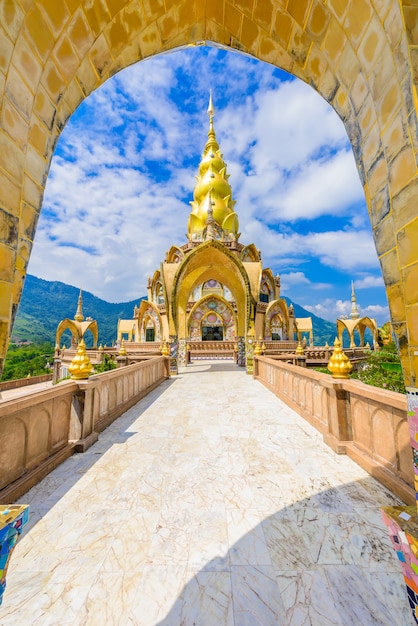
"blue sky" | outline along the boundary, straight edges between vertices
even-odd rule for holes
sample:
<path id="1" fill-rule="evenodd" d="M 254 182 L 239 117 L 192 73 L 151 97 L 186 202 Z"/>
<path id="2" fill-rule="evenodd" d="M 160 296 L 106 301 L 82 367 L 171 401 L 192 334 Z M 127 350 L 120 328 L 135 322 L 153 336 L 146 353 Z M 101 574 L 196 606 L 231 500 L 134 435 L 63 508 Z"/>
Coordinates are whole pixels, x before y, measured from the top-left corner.
<path id="1" fill-rule="evenodd" d="M 261 249 L 264 265 L 281 275 L 282 293 L 318 315 L 335 322 L 337 316 L 350 313 L 351 280 L 354 280 L 360 312 L 376 318 L 379 325 L 389 319 L 386 297 L 362 188 L 344 126 L 332 108 L 310 87 L 275 68 L 243 55 L 204 46 L 184 49 L 135 64 L 110 79 L 78 108 L 63 130 L 54 155 L 28 272 L 43 279 L 65 281 L 111 302 L 127 301 L 146 295 L 146 280 L 157 268 L 172 244 L 184 244 L 197 167 L 208 133 L 207 103 L 211 87 L 216 111 L 215 131 L 227 164 L 239 219 L 242 243 L 253 243 Z"/>

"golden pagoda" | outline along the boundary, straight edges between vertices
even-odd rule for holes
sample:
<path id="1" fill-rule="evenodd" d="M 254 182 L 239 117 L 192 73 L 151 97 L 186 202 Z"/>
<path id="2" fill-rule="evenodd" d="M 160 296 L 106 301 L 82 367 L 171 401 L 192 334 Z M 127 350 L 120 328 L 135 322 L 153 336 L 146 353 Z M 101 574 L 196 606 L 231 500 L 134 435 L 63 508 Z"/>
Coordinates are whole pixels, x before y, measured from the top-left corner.
<path id="1" fill-rule="evenodd" d="M 213 342 L 219 347 L 221 342 L 231 342 L 232 350 L 236 346 L 239 365 L 245 365 L 246 337 L 253 332 L 262 342 L 273 340 L 293 340 L 296 329 L 293 307 L 288 307 L 285 299 L 280 297 L 280 277 L 267 268 L 263 268 L 260 252 L 253 244 L 243 245 L 239 240 L 239 222 L 226 165 L 214 129 L 215 111 L 211 94 L 208 108 L 209 128 L 207 139 L 198 169 L 187 229 L 187 242 L 182 245 L 171 245 L 163 262 L 148 281 L 147 298 L 134 308 L 134 320 L 120 320 L 118 326 L 118 342 L 124 341 L 128 351 L 130 343 L 161 342 L 169 336 L 172 356 L 176 356 L 180 365 L 185 365 L 187 344 L 193 350 L 193 343 Z"/>

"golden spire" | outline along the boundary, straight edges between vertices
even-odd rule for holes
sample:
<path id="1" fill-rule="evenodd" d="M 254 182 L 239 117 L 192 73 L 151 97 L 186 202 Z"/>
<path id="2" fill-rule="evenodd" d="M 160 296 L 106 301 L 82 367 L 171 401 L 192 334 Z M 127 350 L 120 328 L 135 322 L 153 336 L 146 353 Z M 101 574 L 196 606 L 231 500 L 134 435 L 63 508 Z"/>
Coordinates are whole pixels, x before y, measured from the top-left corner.
<path id="1" fill-rule="evenodd" d="M 215 111 L 212 98 L 211 92 L 207 112 L 210 120 L 209 125 L 208 137 L 199 166 L 196 185 L 194 191 L 194 199 L 191 203 L 192 210 L 189 216 L 188 229 L 189 240 L 198 241 L 203 241 L 203 234 L 208 218 L 208 207 L 212 207 L 214 223 L 219 227 L 223 239 L 236 239 L 238 235 L 238 217 L 233 209 L 235 203 L 232 199 L 232 190 L 228 181 L 229 177 L 226 171 L 226 164 L 221 153 L 216 137 L 213 122 Z"/>
<path id="2" fill-rule="evenodd" d="M 354 283 L 355 282 L 351 281 L 352 288 L 351 299 L 352 304 L 351 309 L 351 313 L 350 315 L 351 319 L 357 319 L 361 316 L 360 315 L 357 304 L 356 299 L 354 288 Z"/>
<path id="3" fill-rule="evenodd" d="M 74 317 L 74 320 L 81 322 L 84 320 L 84 317 L 82 309 L 82 290 L 80 289 L 78 300 L 78 304 L 76 313 Z"/>

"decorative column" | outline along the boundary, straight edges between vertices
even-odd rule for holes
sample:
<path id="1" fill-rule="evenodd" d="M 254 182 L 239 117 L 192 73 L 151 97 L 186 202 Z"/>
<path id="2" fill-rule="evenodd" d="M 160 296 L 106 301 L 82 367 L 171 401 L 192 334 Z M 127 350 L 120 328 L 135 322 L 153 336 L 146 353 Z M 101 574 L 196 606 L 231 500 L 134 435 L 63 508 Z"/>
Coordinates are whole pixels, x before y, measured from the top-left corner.
<path id="1" fill-rule="evenodd" d="M 246 362 L 246 347 L 244 337 L 238 337 L 237 340 L 237 362 L 238 366 L 243 367 L 245 366 Z"/>
<path id="2" fill-rule="evenodd" d="M 178 372 L 178 359 L 179 343 L 177 335 L 169 335 L 170 358 L 170 373 L 176 375 Z"/>
<path id="3" fill-rule="evenodd" d="M 0 505 L 0 606 L 2 603 L 3 597 L 6 586 L 6 575 L 12 553 L 21 534 L 24 526 L 29 520 L 29 505 Z"/>
<path id="4" fill-rule="evenodd" d="M 253 366 L 254 358 L 254 335 L 250 334 L 248 336 L 247 334 L 246 347 L 246 370 L 247 374 L 253 374 L 253 370 L 254 364 Z"/>
<path id="5" fill-rule="evenodd" d="M 184 338 L 182 338 L 178 340 L 178 367 L 185 367 L 187 364 L 187 340 Z"/>
<path id="6" fill-rule="evenodd" d="M 409 602 L 414 620 L 418 625 L 418 520 L 417 505 L 411 506 L 383 507 L 382 512 L 383 520 L 387 527 L 391 541 L 401 565 Z M 407 388 L 408 422 L 412 449 L 415 487 L 418 501 L 418 388 Z"/>

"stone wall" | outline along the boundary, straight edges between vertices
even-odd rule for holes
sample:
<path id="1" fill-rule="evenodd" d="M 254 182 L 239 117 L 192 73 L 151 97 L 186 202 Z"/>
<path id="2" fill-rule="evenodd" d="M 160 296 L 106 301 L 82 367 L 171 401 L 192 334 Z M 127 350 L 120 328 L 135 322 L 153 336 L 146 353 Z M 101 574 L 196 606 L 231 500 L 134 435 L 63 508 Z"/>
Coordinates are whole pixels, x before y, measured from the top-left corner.
<path id="1" fill-rule="evenodd" d="M 20 496 L 76 451 L 82 452 L 98 439 L 98 433 L 162 382 L 169 377 L 169 359 L 160 356 L 143 362 L 93 376 L 85 381 L 65 381 L 48 389 L 31 393 L 21 397 L 0 402 L 0 503 L 7 504 Z"/>
<path id="2" fill-rule="evenodd" d="M 322 433 L 325 441 L 337 453 L 346 454 L 405 501 L 412 504 L 415 500 L 411 446 L 407 420 L 407 397 L 395 392 L 379 389 L 355 380 L 334 380 L 331 376 L 264 357 L 255 357 L 255 367 L 254 376 Z"/>

